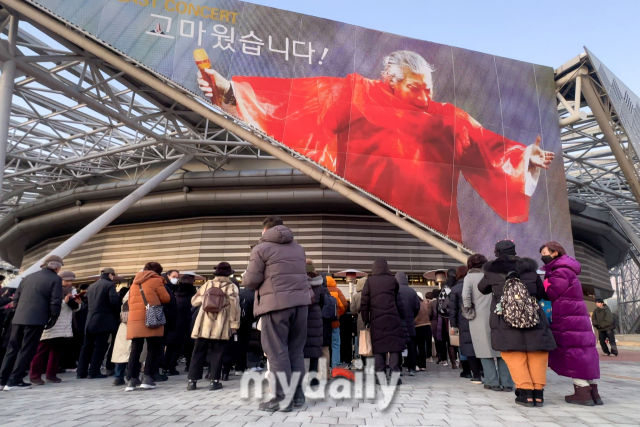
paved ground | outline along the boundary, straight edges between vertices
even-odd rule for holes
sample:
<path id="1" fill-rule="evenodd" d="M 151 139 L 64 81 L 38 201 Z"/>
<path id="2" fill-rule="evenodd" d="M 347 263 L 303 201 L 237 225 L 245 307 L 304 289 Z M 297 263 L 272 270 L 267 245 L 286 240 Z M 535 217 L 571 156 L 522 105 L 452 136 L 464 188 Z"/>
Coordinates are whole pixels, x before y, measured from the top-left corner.
<path id="1" fill-rule="evenodd" d="M 463 426 L 522 426 L 551 427 L 640 425 L 640 363 L 607 358 L 601 362 L 602 378 L 599 383 L 605 406 L 583 407 L 566 404 L 562 397 L 572 389 L 570 380 L 549 372 L 545 398 L 547 402 L 543 408 L 523 408 L 513 403 L 514 394 L 488 391 L 459 377 L 459 371 L 429 363 L 427 372 L 420 373 L 415 377 L 403 377 L 404 382 L 389 408 L 380 412 L 376 403 L 361 400 L 308 402 L 302 409 L 289 413 L 268 414 L 257 410 L 257 402 L 240 400 L 238 377 L 232 377 L 223 390 L 211 392 L 205 389 L 190 392 L 186 391 L 186 375 L 175 376 L 152 391 L 124 392 L 124 387 L 112 387 L 112 379 L 100 380 L 75 380 L 75 374 L 62 374 L 63 383 L 55 385 L 50 384 L 23 391 L 0 393 L 0 425 L 7 427 L 32 425 L 61 427 L 136 426 L 148 425 L 237 426 L 288 427 L 342 425 L 374 425 L 397 426 L 408 425 Z"/>

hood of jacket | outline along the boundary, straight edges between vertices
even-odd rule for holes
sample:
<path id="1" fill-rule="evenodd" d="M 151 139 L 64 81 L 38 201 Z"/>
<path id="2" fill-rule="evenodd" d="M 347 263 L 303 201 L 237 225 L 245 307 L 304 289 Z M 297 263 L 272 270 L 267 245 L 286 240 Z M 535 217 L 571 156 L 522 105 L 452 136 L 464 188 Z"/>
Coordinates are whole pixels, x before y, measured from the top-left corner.
<path id="1" fill-rule="evenodd" d="M 407 276 L 406 275 L 404 272 L 397 272 L 395 276 L 395 277 L 398 282 L 400 286 L 407 286 L 409 285 Z"/>
<path id="2" fill-rule="evenodd" d="M 374 261 L 372 268 L 372 275 L 391 275 L 388 265 L 387 261 L 383 258 L 379 258 Z"/>
<path id="3" fill-rule="evenodd" d="M 291 243 L 294 239 L 293 233 L 290 229 L 283 225 L 278 225 L 267 230 L 263 235 L 259 241 L 260 243 L 265 242 L 269 242 L 273 243 L 284 244 Z"/>
<path id="4" fill-rule="evenodd" d="M 309 282 L 312 287 L 322 286 L 323 284 L 323 279 L 319 274 L 318 276 L 311 278 L 309 278 Z"/>
<path id="5" fill-rule="evenodd" d="M 133 284 L 141 284 L 145 282 L 149 279 L 155 276 L 161 278 L 159 277 L 162 277 L 155 272 L 150 270 L 146 270 L 137 273 L 133 281 Z"/>
<path id="6" fill-rule="evenodd" d="M 502 274 L 506 275 L 513 270 L 513 265 L 515 262 L 517 270 L 522 273 L 531 272 L 536 272 L 538 268 L 538 265 L 536 261 L 530 258 L 522 258 L 511 255 L 500 256 L 494 260 L 486 263 L 483 267 L 484 271 L 487 272 Z"/>
<path id="7" fill-rule="evenodd" d="M 581 266 L 579 262 L 573 258 L 567 255 L 563 255 L 558 257 L 553 260 L 548 264 L 542 267 L 545 272 L 550 273 L 558 269 L 563 268 L 567 268 L 573 271 L 578 276 L 581 272 Z"/>
<path id="8" fill-rule="evenodd" d="M 356 291 L 357 292 L 362 292 L 363 289 L 367 280 L 367 277 L 362 277 L 357 280 Z"/>
<path id="9" fill-rule="evenodd" d="M 337 287 L 337 283 L 333 277 L 329 276 L 327 276 L 326 279 L 327 283 L 327 287 Z"/>

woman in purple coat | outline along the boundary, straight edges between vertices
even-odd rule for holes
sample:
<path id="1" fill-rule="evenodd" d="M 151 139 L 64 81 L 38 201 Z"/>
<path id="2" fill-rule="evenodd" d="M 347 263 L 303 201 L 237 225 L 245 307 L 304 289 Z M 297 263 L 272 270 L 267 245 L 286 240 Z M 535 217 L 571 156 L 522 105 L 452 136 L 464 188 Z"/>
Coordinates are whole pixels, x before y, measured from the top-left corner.
<path id="1" fill-rule="evenodd" d="M 599 357 L 596 347 L 596 338 L 591 325 L 589 313 L 583 298 L 582 286 L 578 278 L 581 268 L 579 262 L 567 255 L 565 250 L 559 243 L 552 241 L 544 244 L 540 250 L 544 264 L 545 276 L 544 285 L 548 296 L 552 304 L 552 319 L 551 328 L 558 348 L 549 354 L 549 367 L 559 375 L 572 378 L 574 385 L 574 394 L 565 397 L 565 401 L 569 403 L 590 406 L 603 404 L 594 380 L 600 378 Z"/>

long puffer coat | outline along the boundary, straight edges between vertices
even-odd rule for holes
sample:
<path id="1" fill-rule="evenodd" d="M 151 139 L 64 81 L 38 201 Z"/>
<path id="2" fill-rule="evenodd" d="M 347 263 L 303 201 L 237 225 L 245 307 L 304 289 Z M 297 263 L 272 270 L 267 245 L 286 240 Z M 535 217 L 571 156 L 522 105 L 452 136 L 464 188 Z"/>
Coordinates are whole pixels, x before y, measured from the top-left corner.
<path id="1" fill-rule="evenodd" d="M 174 293 L 176 302 L 175 321 L 175 328 L 167 333 L 166 338 L 166 344 L 188 344 L 192 330 L 191 325 L 191 308 L 192 310 L 191 300 L 196 292 L 195 287 L 191 284 L 184 284 L 182 282 Z"/>
<path id="2" fill-rule="evenodd" d="M 363 276 L 363 278 L 358 279 L 356 287 L 356 293 L 351 296 L 350 307 L 351 313 L 355 316 L 357 316 L 357 325 L 356 336 L 359 336 L 360 331 L 364 329 L 364 322 L 362 321 L 361 310 L 361 301 L 362 291 L 366 282 L 367 278 Z"/>
<path id="3" fill-rule="evenodd" d="M 581 267 L 577 260 L 565 255 L 556 258 L 544 267 L 546 291 L 552 306 L 552 318 L 551 329 L 558 347 L 549 354 L 549 367 L 559 375 L 577 379 L 592 380 L 600 378 L 599 357 L 596 347 L 596 337 L 592 329 L 589 313 L 583 298 L 582 286 L 578 278 L 581 271 Z"/>
<path id="4" fill-rule="evenodd" d="M 510 255 L 502 255 L 493 261 L 487 262 L 483 267 L 485 275 L 478 285 L 479 291 L 483 294 L 492 294 L 491 313 L 490 317 L 491 337 L 492 348 L 497 351 L 517 351 L 521 352 L 552 351 L 557 347 L 546 316 L 540 307 L 539 310 L 540 322 L 532 328 L 522 329 L 515 328 L 507 324 L 502 317 L 495 312 L 496 306 L 503 296 L 506 277 L 511 271 L 518 271 L 520 279 L 532 295 L 538 300 L 547 298 L 542 281 L 537 273 L 537 264 L 534 260 Z"/>
<path id="5" fill-rule="evenodd" d="M 464 280 L 462 278 L 451 290 L 449 303 L 450 321 L 451 327 L 459 329 L 460 347 L 461 354 L 468 357 L 475 357 L 475 353 L 470 330 L 469 320 L 464 317 L 462 313 L 463 302 L 462 297 L 462 293 L 464 284 Z"/>
<path id="6" fill-rule="evenodd" d="M 304 358 L 317 358 L 322 356 L 323 330 L 322 307 L 324 303 L 324 296 L 325 290 L 322 285 L 323 281 L 322 276 L 318 276 L 308 279 L 314 294 L 314 299 L 308 310 L 307 325 L 307 337 L 304 348 Z"/>
<path id="7" fill-rule="evenodd" d="M 403 326 L 403 321 L 405 317 L 404 307 L 399 292 L 399 285 L 395 277 L 391 274 L 386 260 L 378 259 L 373 263 L 372 276 L 368 278 L 362 291 L 361 312 L 364 323 L 371 325 L 371 336 L 373 353 L 401 352 L 406 348 L 405 333 Z"/>
<path id="8" fill-rule="evenodd" d="M 332 324 L 333 322 L 329 320 L 323 318 L 323 347 L 332 346 L 332 332 L 333 328 Z M 327 276 L 325 272 L 320 274 L 323 279 L 323 291 L 325 296 L 330 295 L 328 289 L 327 280 Z"/>

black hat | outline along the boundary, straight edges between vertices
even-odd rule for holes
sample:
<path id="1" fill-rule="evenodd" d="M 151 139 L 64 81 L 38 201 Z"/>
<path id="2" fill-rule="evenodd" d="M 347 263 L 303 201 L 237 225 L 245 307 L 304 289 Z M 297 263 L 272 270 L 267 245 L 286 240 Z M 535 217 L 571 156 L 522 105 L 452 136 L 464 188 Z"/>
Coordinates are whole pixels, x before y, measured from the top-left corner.
<path id="1" fill-rule="evenodd" d="M 513 241 L 509 240 L 503 240 L 496 243 L 495 248 L 495 252 L 496 256 L 503 255 L 516 255 L 516 249 L 515 244 Z"/>
<path id="2" fill-rule="evenodd" d="M 604 303 L 604 300 L 599 298 L 594 301 L 597 303 Z"/>
<path id="3" fill-rule="evenodd" d="M 231 267 L 229 263 L 225 262 L 220 262 L 217 266 L 213 273 L 214 275 L 219 276 L 228 276 L 226 277 L 233 275 L 235 272 Z"/>

